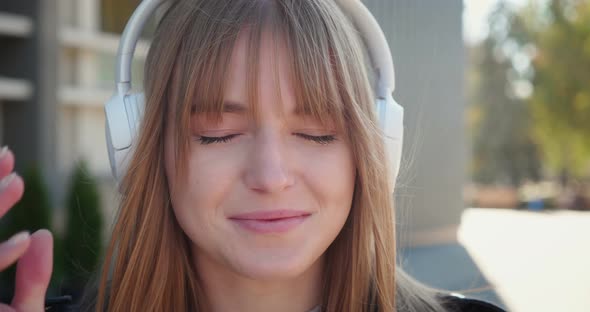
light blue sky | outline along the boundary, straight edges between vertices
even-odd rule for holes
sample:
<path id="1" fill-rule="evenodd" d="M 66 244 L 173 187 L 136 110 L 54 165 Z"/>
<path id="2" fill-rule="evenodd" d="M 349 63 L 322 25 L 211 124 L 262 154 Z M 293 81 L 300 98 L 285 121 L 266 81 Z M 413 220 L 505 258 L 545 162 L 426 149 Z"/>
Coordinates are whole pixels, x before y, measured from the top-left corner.
<path id="1" fill-rule="evenodd" d="M 464 0 L 463 25 L 463 34 L 465 41 L 469 44 L 477 43 L 486 37 L 488 32 L 487 25 L 487 16 L 493 8 L 500 0 Z M 502 0 L 517 6 L 521 6 L 529 2 L 527 0 Z M 532 0 L 536 2 L 540 0 Z"/>

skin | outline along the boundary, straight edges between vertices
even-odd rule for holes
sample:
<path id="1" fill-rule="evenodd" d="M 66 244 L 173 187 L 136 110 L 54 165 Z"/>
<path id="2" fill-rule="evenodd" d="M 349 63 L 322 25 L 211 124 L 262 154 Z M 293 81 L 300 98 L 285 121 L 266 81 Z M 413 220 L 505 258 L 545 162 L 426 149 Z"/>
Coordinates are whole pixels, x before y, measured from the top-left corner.
<path id="1" fill-rule="evenodd" d="M 208 301 L 207 311 L 308 311 L 319 303 L 324 253 L 341 230 L 350 212 L 355 176 L 355 167 L 350 145 L 346 137 L 332 127 L 294 113 L 295 101 L 288 65 L 289 60 L 281 43 L 276 54 L 270 36 L 266 35 L 262 39 L 258 104 L 259 122 L 252 120 L 243 112 L 227 112 L 220 123 L 211 122 L 199 115 L 192 115 L 191 125 L 193 137 L 188 160 L 188 176 L 186 181 L 176 181 L 173 129 L 167 129 L 165 162 L 174 213 L 183 230 L 193 243 L 192 249 L 196 268 L 205 290 Z M 303 210 L 311 214 L 303 223 L 288 232 L 265 234 L 245 230 L 227 217 L 257 210 L 292 209 Z M 233 52 L 225 99 L 248 110 L 251 103 L 247 103 L 247 60 L 246 36 L 241 35 Z M 201 137 L 222 137 L 235 134 L 229 141 L 202 145 Z M 325 145 L 309 140 L 309 136 L 321 136 L 332 135 L 336 139 Z M 279 79 L 275 79 L 273 64 L 278 64 Z"/>
<path id="2" fill-rule="evenodd" d="M 17 234 L 7 241 L 0 244 L 0 271 L 2 271 L 18 260 L 15 287 L 15 294 L 11 304 L 0 304 L 0 312 L 12 312 L 16 311 L 29 312 L 39 312 L 44 311 L 44 301 L 52 270 L 53 248 L 53 241 L 51 233 L 46 230 L 40 230 L 30 235 L 26 232 Z M 0 157 L 0 179 L 7 178 L 11 180 L 0 189 L 0 218 L 22 197 L 24 190 L 24 184 L 22 178 L 17 175 L 11 178 L 7 177 L 14 171 L 14 154 L 8 149 Z"/>

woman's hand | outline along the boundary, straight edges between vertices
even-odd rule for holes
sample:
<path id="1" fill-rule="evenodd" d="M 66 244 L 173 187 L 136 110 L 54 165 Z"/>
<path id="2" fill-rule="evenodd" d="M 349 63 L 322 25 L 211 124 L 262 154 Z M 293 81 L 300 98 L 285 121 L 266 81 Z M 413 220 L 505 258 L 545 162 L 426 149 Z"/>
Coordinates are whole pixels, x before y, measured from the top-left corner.
<path id="1" fill-rule="evenodd" d="M 46 292 L 50 279 L 53 263 L 53 239 L 51 233 L 46 230 L 40 230 L 31 235 L 26 232 L 17 234 L 7 241 L 0 244 L 0 271 L 4 270 L 18 260 L 15 287 L 15 294 L 11 305 L 0 304 L 0 312 L 41 312 L 45 310 L 44 305 Z M 14 156 L 10 150 L 3 148 L 0 152 L 0 218 L 23 196 L 24 186 L 23 180 L 16 173 L 12 173 L 14 166 Z"/>

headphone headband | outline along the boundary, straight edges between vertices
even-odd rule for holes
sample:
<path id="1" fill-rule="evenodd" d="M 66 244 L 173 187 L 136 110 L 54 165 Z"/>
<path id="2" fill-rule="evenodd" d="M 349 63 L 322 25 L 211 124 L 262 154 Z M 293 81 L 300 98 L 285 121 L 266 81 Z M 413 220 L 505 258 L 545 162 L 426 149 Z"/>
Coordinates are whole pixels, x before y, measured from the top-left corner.
<path id="1" fill-rule="evenodd" d="M 360 0 L 338 0 L 336 1 L 350 18 L 361 33 L 363 39 L 369 50 L 371 61 L 378 75 L 379 82 L 375 91 L 377 97 L 383 99 L 391 95 L 395 88 L 395 82 L 394 67 L 390 49 L 384 34 L 378 23 L 368 9 L 364 6 Z M 141 32 L 146 22 L 154 13 L 159 6 L 166 2 L 166 0 L 144 0 L 139 5 L 132 15 L 122 35 L 117 56 L 117 62 L 116 81 L 117 91 L 122 95 L 126 94 L 131 88 L 131 68 L 133 55 Z"/>
<path id="2" fill-rule="evenodd" d="M 120 95 L 125 95 L 131 88 L 131 70 L 133 55 L 140 36 L 146 22 L 154 13 L 159 6 L 165 2 L 165 0 L 143 0 L 138 6 L 132 15 L 125 28 L 120 41 L 117 56 L 116 84 L 117 90 Z"/>
<path id="3" fill-rule="evenodd" d="M 138 135 L 145 104 L 145 100 L 142 93 L 134 94 L 130 92 L 131 86 L 131 68 L 134 51 L 142 30 L 146 22 L 162 4 L 168 4 L 173 0 L 143 0 L 134 12 L 126 26 L 121 38 L 117 55 L 116 80 L 117 93 L 105 104 L 107 148 L 113 174 L 118 181 L 125 173 L 131 155 L 134 149 L 134 140 Z M 377 83 L 374 90 L 375 100 L 375 106 L 383 133 L 389 161 L 391 163 L 389 176 L 393 178 L 391 187 L 392 193 L 400 165 L 403 141 L 403 107 L 396 103 L 392 95 L 395 85 L 395 81 L 392 56 L 385 35 L 374 17 L 360 0 L 334 0 L 358 30 L 369 54 L 373 69 L 377 75 Z"/>
<path id="4" fill-rule="evenodd" d="M 372 64 L 378 75 L 378 83 L 376 90 L 376 97 L 383 99 L 391 95 L 395 88 L 395 80 L 394 65 L 389 45 L 383 32 L 377 21 L 368 9 L 364 6 L 360 0 L 336 0 L 341 8 L 352 21 L 360 32 L 363 40 L 367 46 L 370 56 Z"/>

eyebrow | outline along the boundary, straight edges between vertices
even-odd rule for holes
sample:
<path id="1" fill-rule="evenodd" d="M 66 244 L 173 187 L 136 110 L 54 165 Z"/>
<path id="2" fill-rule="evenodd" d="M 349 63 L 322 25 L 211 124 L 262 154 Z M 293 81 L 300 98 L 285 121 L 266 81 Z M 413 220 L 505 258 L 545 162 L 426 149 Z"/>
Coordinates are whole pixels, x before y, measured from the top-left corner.
<path id="1" fill-rule="evenodd" d="M 243 114 L 247 112 L 248 108 L 244 105 L 238 102 L 229 101 L 225 101 L 223 104 L 223 112 L 226 113 L 230 113 Z"/>
<path id="2" fill-rule="evenodd" d="M 232 113 L 240 115 L 244 115 L 249 111 L 249 107 L 240 102 L 233 101 L 229 100 L 225 100 L 223 103 L 223 108 L 222 113 Z M 311 113 L 300 111 L 299 112 L 296 108 L 293 112 L 296 116 L 309 116 L 310 114 Z M 196 106 L 194 104 L 191 108 L 192 113 L 196 110 Z"/>
<path id="3" fill-rule="evenodd" d="M 227 113 L 244 114 L 248 111 L 248 107 L 247 107 L 241 103 L 232 101 L 227 101 L 226 99 L 223 104 L 223 109 L 222 113 Z M 193 104 L 191 107 L 191 112 L 195 112 L 196 110 L 196 105 Z"/>

